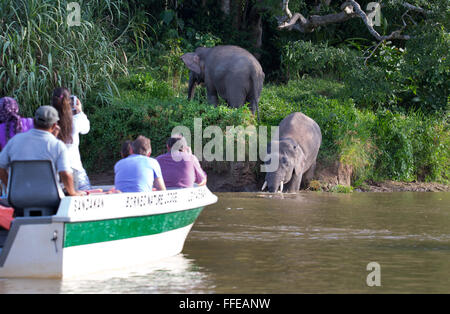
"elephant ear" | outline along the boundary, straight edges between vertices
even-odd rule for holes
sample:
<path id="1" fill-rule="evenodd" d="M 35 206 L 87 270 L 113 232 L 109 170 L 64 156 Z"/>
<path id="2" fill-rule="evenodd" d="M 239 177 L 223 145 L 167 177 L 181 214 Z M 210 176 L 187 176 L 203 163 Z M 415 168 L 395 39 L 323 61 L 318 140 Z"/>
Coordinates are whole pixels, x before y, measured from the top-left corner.
<path id="1" fill-rule="evenodd" d="M 294 171 L 297 175 L 302 175 L 305 165 L 305 156 L 302 149 L 300 145 L 297 144 L 293 146 L 297 157 L 295 160 Z"/>
<path id="2" fill-rule="evenodd" d="M 185 54 L 181 57 L 183 61 L 190 70 L 198 74 L 201 74 L 200 61 L 200 60 L 199 56 L 195 53 L 190 52 L 192 53 L 187 53 Z"/>

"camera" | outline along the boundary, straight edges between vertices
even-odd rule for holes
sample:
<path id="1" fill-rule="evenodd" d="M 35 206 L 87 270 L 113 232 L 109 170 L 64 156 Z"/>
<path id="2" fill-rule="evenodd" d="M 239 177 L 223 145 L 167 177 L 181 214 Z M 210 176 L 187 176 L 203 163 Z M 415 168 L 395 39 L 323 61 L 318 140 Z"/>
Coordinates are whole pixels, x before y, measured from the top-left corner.
<path id="1" fill-rule="evenodd" d="M 75 114 L 77 113 L 76 106 L 78 99 L 77 101 L 77 96 L 73 95 L 70 96 L 71 102 L 72 113 Z"/>

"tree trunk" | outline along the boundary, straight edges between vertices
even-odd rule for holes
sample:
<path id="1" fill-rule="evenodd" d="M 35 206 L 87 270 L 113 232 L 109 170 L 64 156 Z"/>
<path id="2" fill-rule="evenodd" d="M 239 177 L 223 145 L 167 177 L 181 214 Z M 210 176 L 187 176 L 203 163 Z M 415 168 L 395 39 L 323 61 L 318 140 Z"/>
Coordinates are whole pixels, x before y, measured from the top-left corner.
<path id="1" fill-rule="evenodd" d="M 251 9 L 248 20 L 248 30 L 251 32 L 253 41 L 253 47 L 257 50 L 261 48 L 262 44 L 262 14 L 253 6 Z M 255 57 L 259 60 L 261 56 L 259 53 L 255 53 Z"/>
<path id="2" fill-rule="evenodd" d="M 243 2 L 248 0 L 232 0 L 231 9 L 233 18 L 232 25 L 235 30 L 240 30 L 242 22 L 242 10 Z"/>
<path id="3" fill-rule="evenodd" d="M 221 10 L 224 14 L 229 15 L 230 13 L 230 0 L 221 0 Z"/>

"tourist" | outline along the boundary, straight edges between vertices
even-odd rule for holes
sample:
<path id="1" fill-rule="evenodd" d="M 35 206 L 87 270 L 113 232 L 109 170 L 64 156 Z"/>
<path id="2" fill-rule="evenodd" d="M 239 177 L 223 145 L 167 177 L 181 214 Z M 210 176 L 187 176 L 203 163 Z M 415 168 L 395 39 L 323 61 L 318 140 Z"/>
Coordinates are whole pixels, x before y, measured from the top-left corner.
<path id="1" fill-rule="evenodd" d="M 82 164 L 79 149 L 79 142 L 80 144 L 79 134 L 87 134 L 90 129 L 90 123 L 86 115 L 82 110 L 82 106 L 81 101 L 77 98 L 72 98 L 68 88 L 56 88 L 53 93 L 52 104 L 58 111 L 60 118 L 59 124 L 60 130 L 57 138 L 65 143 L 68 149 L 70 164 L 73 172 L 75 187 L 80 190 L 87 190 L 91 189 L 90 181 Z M 76 103 L 73 103 L 73 99 L 75 99 Z"/>
<path id="2" fill-rule="evenodd" d="M 167 140 L 166 144 L 168 152 L 165 154 L 161 155 L 156 158 L 160 165 L 165 182 L 167 188 L 188 188 L 193 187 L 195 182 L 200 186 L 206 184 L 207 178 L 206 174 L 202 169 L 196 156 L 192 154 L 190 149 L 188 146 L 185 138 L 181 136 L 173 136 Z"/>
<path id="3" fill-rule="evenodd" d="M 68 151 L 63 142 L 59 140 L 53 135 L 59 127 L 57 123 L 59 119 L 58 112 L 52 106 L 41 106 L 36 110 L 34 121 L 34 128 L 27 132 L 18 134 L 10 139 L 0 154 L 0 178 L 5 185 L 8 183 L 8 174 L 7 170 L 11 162 L 17 160 L 50 160 L 56 173 L 58 173 L 68 195 L 73 196 L 79 196 L 87 194 L 83 191 L 77 191 L 74 187 L 72 172 L 69 161 Z"/>
<path id="4" fill-rule="evenodd" d="M 114 168 L 115 174 L 115 188 L 122 192 L 149 192 L 153 190 L 153 185 L 158 190 L 164 190 L 166 189 L 164 181 L 161 173 L 161 169 L 156 159 L 150 157 L 151 153 L 151 140 L 143 136 L 138 136 L 136 140 L 132 142 L 132 154 L 120 160 L 116 163 Z"/>
<path id="5" fill-rule="evenodd" d="M 33 128 L 33 118 L 24 118 L 19 115 L 19 106 L 17 102 L 14 98 L 8 97 L 4 97 L 0 99 L 0 151 L 4 148 L 9 139 L 13 137 L 15 134 L 25 132 Z"/>
<path id="6" fill-rule="evenodd" d="M 121 149 L 121 157 L 124 158 L 128 157 L 129 155 L 133 154 L 132 147 L 132 141 L 128 140 L 127 140 L 122 144 Z"/>

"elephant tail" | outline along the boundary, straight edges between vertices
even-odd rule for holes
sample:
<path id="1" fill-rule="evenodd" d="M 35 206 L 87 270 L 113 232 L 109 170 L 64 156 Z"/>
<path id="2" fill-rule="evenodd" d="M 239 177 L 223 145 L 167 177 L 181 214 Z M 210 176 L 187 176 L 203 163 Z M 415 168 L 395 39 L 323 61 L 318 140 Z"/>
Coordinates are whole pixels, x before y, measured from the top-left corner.
<path id="1" fill-rule="evenodd" d="M 263 86 L 265 75 L 261 68 L 253 68 L 253 70 L 251 74 L 251 78 L 250 78 L 252 82 L 251 87 L 252 85 L 252 94 L 251 101 L 250 106 L 251 104 L 251 109 L 254 113 L 256 109 L 258 122 L 260 121 L 259 108 L 258 104 L 260 96 Z"/>
<path id="2" fill-rule="evenodd" d="M 260 94 L 262 90 L 263 84 L 265 77 L 265 75 L 262 69 L 253 69 L 253 72 L 251 76 L 253 91 L 252 91 L 255 98 L 259 99 Z"/>

